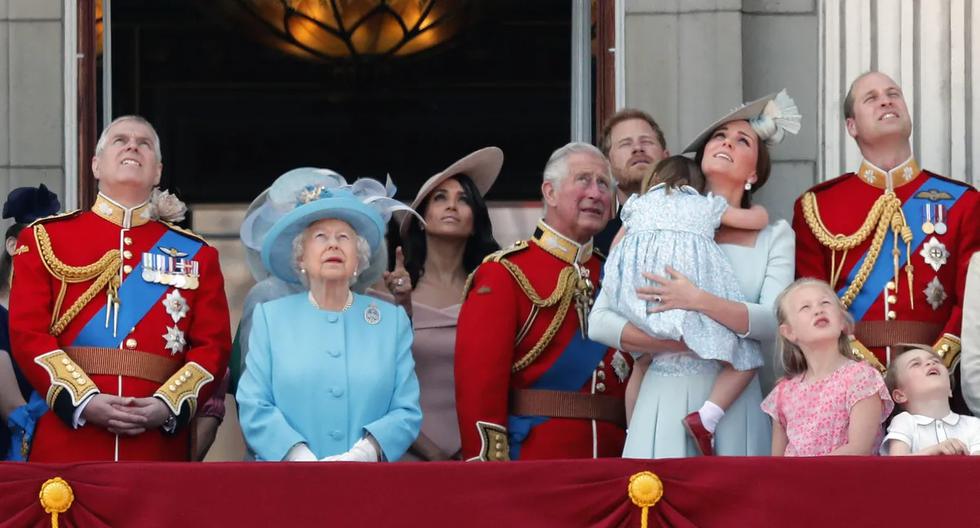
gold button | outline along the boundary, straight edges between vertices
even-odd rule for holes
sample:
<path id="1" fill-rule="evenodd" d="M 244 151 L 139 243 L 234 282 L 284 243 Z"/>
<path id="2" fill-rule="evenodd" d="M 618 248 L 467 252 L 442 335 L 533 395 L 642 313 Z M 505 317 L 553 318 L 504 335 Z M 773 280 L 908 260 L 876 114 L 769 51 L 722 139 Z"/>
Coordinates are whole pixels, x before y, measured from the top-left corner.
<path id="1" fill-rule="evenodd" d="M 603 369 L 605 366 L 604 362 L 602 361 L 600 361 L 597 366 L 597 369 Z"/>
<path id="2" fill-rule="evenodd" d="M 70 364 L 70 360 L 66 358 L 62 358 L 62 360 L 61 360 L 63 365 L 68 365 Z"/>
<path id="3" fill-rule="evenodd" d="M 886 286 L 887 289 L 890 290 L 894 290 L 896 289 L 896 285 L 894 281 L 889 281 Z"/>
<path id="4" fill-rule="evenodd" d="M 889 304 L 893 304 L 897 302 L 897 297 L 894 295 L 890 295 L 887 297 L 887 301 Z"/>
<path id="5" fill-rule="evenodd" d="M 178 379 L 174 381 L 175 386 L 176 385 L 179 386 L 184 382 L 180 379 Z"/>
<path id="6" fill-rule="evenodd" d="M 130 349 L 135 349 L 137 345 L 137 340 L 133 338 L 126 339 L 125 346 Z"/>
<path id="7" fill-rule="evenodd" d="M 69 372 L 73 372 L 76 370 L 74 366 L 70 364 L 66 366 L 66 370 Z"/>
<path id="8" fill-rule="evenodd" d="M 503 448 L 502 443 L 498 442 L 495 445 L 495 449 L 499 451 L 500 450 Z"/>
<path id="9" fill-rule="evenodd" d="M 131 245 L 132 243 L 132 239 L 129 237 L 125 237 L 124 240 L 123 239 L 125 245 Z"/>
<path id="10" fill-rule="evenodd" d="M 187 377 L 188 378 L 190 378 L 192 374 L 190 370 L 186 370 L 183 375 Z"/>
<path id="11" fill-rule="evenodd" d="M 604 392 L 606 387 L 605 387 L 604 383 L 600 383 L 602 382 L 596 384 L 596 391 L 599 392 Z"/>
<path id="12" fill-rule="evenodd" d="M 124 250 L 123 255 L 125 259 L 129 259 L 132 258 L 132 253 L 128 250 Z"/>
<path id="13" fill-rule="evenodd" d="M 605 372 L 601 370 L 597 372 L 597 379 L 602 380 L 600 381 L 605 380 L 606 376 Z"/>
<path id="14" fill-rule="evenodd" d="M 890 320 L 894 320 L 896 317 L 896 312 L 893 310 L 889 310 L 887 314 L 886 315 L 886 319 Z"/>
<path id="15" fill-rule="evenodd" d="M 129 274 L 131 273 L 133 269 L 132 266 L 131 266 L 127 264 L 123 266 L 123 271 L 125 274 Z"/>
<path id="16" fill-rule="evenodd" d="M 945 344 L 941 345 L 941 349 L 945 352 L 948 352 L 951 348 L 949 344 L 948 343 L 943 343 Z"/>
<path id="17" fill-rule="evenodd" d="M 80 379 L 81 376 L 80 373 L 76 372 L 72 372 L 71 374 L 72 378 L 73 378 L 76 380 Z"/>
<path id="18" fill-rule="evenodd" d="M 176 390 L 176 386 L 172 384 L 168 386 L 168 388 L 171 392 L 175 392 Z"/>
<path id="19" fill-rule="evenodd" d="M 77 381 L 79 385 L 85 385 L 87 382 L 87 380 L 83 378 L 79 378 Z"/>

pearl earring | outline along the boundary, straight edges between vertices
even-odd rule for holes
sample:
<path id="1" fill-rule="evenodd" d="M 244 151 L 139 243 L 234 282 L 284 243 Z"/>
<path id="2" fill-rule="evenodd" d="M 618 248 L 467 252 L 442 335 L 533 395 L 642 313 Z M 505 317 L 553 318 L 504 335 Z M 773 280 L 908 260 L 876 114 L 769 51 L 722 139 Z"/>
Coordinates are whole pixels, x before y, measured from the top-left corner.
<path id="1" fill-rule="evenodd" d="M 752 183 L 747 181 L 744 186 L 744 188 L 747 192 L 748 191 L 752 189 Z"/>

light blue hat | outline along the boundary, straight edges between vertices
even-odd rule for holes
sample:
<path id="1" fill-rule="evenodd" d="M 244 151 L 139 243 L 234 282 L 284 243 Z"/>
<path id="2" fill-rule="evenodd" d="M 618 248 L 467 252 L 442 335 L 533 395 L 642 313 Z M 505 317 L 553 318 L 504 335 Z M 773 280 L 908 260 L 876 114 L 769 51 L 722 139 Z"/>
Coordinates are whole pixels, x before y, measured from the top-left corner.
<path id="1" fill-rule="evenodd" d="M 411 209 L 391 198 L 396 190 L 389 180 L 386 185 L 369 178 L 357 180 L 354 184 L 348 184 L 340 175 L 330 172 L 326 181 L 306 185 L 298 190 L 294 188 L 270 188 L 266 206 L 277 211 L 289 210 L 269 228 L 262 241 L 261 251 L 262 263 L 270 273 L 289 283 L 300 283 L 293 264 L 292 243 L 295 237 L 314 222 L 330 218 L 342 220 L 350 224 L 357 234 L 367 241 L 373 256 L 383 247 L 386 225 L 393 210 Z M 296 169 L 324 175 L 323 169 Z"/>

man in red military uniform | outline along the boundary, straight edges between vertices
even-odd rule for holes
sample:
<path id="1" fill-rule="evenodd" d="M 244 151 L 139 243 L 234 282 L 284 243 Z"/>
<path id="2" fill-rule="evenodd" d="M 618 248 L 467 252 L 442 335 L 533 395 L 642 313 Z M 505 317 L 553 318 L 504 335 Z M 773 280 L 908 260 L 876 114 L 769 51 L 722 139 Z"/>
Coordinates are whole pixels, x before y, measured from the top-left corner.
<path id="1" fill-rule="evenodd" d="M 15 254 L 15 275 L 10 301 L 11 338 L 15 359 L 51 409 L 37 423 L 30 461 L 59 462 L 94 460 L 189 460 L 188 424 L 195 414 L 198 401 L 206 401 L 227 364 L 231 343 L 229 317 L 216 250 L 195 235 L 159 219 L 183 215 L 182 205 L 168 194 L 153 193 L 162 172 L 158 135 L 144 118 L 129 116 L 117 119 L 104 130 L 91 163 L 99 185 L 99 196 L 91 209 L 40 220 L 22 231 Z"/>
<path id="2" fill-rule="evenodd" d="M 613 187 L 609 164 L 597 148 L 581 143 L 572 143 L 555 151 L 545 168 L 542 189 L 546 212 L 531 238 L 488 257 L 471 277 L 458 321 L 455 370 L 456 400 L 464 460 L 514 460 L 621 456 L 625 436 L 624 393 L 633 359 L 586 338 L 585 326 L 603 264 L 592 248 L 592 237 L 604 227 L 610 216 Z"/>
<path id="3" fill-rule="evenodd" d="M 844 103 L 847 131 L 856 141 L 864 160 L 856 173 L 849 173 L 813 187 L 796 202 L 793 226 L 797 236 L 796 253 L 797 276 L 827 279 L 838 291 L 857 322 L 851 351 L 883 369 L 889 360 L 890 346 L 899 343 L 921 343 L 933 346 L 951 368 L 958 360 L 965 277 L 970 256 L 980 249 L 980 229 L 977 224 L 980 207 L 980 196 L 970 185 L 922 170 L 912 155 L 910 143 L 911 119 L 901 90 L 890 77 L 878 72 L 869 72 L 853 82 Z"/>

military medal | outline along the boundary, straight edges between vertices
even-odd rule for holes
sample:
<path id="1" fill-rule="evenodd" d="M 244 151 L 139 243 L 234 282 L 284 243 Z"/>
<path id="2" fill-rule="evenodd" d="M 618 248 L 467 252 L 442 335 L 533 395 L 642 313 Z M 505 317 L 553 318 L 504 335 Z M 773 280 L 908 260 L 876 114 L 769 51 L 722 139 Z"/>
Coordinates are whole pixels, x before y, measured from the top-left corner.
<path id="1" fill-rule="evenodd" d="M 175 326 L 173 327 L 167 327 L 167 333 L 162 335 L 166 342 L 165 349 L 170 350 L 172 356 L 182 352 L 187 343 L 183 332 Z"/>
<path id="2" fill-rule="evenodd" d="M 583 338 L 587 338 L 588 334 L 588 315 L 594 301 L 593 297 L 594 287 L 589 277 L 589 270 L 581 268 L 576 262 L 575 267 L 577 274 L 575 281 L 573 297 L 574 297 L 577 313 Z"/>
<path id="3" fill-rule="evenodd" d="M 141 275 L 144 281 L 174 287 L 180 289 L 193 290 L 199 288 L 199 262 L 186 259 L 187 254 L 171 248 L 159 247 L 164 254 L 148 253 L 143 253 L 142 262 L 143 269 Z"/>
<path id="4" fill-rule="evenodd" d="M 179 290 L 174 290 L 167 294 L 165 298 L 162 302 L 168 315 L 170 315 L 174 323 L 177 323 L 181 319 L 186 316 L 190 308 L 185 298 L 181 295 Z"/>
<path id="5" fill-rule="evenodd" d="M 924 204 L 924 221 L 921 227 L 923 233 L 927 235 L 932 235 L 935 231 L 935 226 L 932 221 L 932 209 L 931 204 Z"/>
<path id="6" fill-rule="evenodd" d="M 939 309 L 943 302 L 947 299 L 947 295 L 942 284 L 939 282 L 938 277 L 934 277 L 927 286 L 924 291 L 927 301 L 931 306 L 934 311 Z"/>
<path id="7" fill-rule="evenodd" d="M 946 207 L 942 204 L 936 204 L 936 214 L 935 233 L 939 235 L 943 235 L 947 232 L 946 215 Z"/>
<path id="8" fill-rule="evenodd" d="M 946 264 L 950 254 L 943 243 L 933 236 L 925 243 L 919 253 L 923 258 L 927 264 L 931 266 L 933 270 L 938 272 L 941 267 Z"/>

